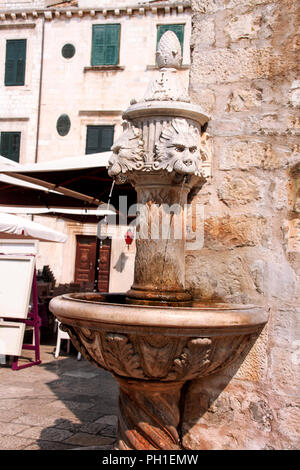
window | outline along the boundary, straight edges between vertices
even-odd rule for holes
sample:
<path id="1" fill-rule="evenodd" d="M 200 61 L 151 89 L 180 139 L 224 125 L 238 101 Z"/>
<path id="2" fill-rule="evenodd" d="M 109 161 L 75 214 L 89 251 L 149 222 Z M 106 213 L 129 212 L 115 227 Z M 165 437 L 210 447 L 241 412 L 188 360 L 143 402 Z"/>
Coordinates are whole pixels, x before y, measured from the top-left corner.
<path id="1" fill-rule="evenodd" d="M 104 25 L 93 25 L 92 48 L 91 66 L 104 65 L 117 65 L 119 62 L 119 51 L 120 29 L 120 24 L 108 24 Z"/>
<path id="2" fill-rule="evenodd" d="M 62 47 L 62 51 L 61 52 L 63 57 L 67 59 L 68 59 L 72 58 L 75 54 L 76 51 L 74 45 L 67 43 Z"/>
<path id="3" fill-rule="evenodd" d="M 8 158 L 14 161 L 19 162 L 20 150 L 21 132 L 1 132 L 0 135 L 0 152 L 1 156 Z"/>
<path id="4" fill-rule="evenodd" d="M 71 122 L 69 116 L 65 114 L 63 114 L 58 118 L 56 126 L 57 131 L 60 136 L 65 136 L 69 133 L 71 125 Z"/>
<path id="5" fill-rule="evenodd" d="M 113 143 L 114 131 L 114 126 L 105 125 L 103 126 L 87 126 L 86 150 L 86 154 L 98 153 L 99 152 L 109 151 Z"/>
<path id="6" fill-rule="evenodd" d="M 5 74 L 5 86 L 20 86 L 24 85 L 25 81 L 26 50 L 26 39 L 20 39 L 18 40 L 7 40 L 6 45 L 6 51 Z"/>
<path id="7" fill-rule="evenodd" d="M 177 36 L 181 45 L 181 52 L 183 53 L 184 30 L 184 24 L 165 24 L 163 25 L 158 25 L 157 30 L 157 44 L 164 33 L 169 30 L 173 31 Z"/>

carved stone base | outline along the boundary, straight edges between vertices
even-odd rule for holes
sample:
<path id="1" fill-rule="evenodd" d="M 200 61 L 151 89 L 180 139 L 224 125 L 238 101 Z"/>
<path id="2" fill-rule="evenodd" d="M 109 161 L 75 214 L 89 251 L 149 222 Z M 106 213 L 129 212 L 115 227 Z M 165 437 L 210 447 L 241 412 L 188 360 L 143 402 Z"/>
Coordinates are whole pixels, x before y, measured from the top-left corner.
<path id="1" fill-rule="evenodd" d="M 179 436 L 177 430 L 180 418 L 179 406 L 180 394 L 183 382 L 155 382 L 132 380 L 116 377 L 119 385 L 120 394 L 119 397 L 119 414 L 118 443 L 115 449 L 122 450 L 180 450 Z"/>
<path id="2" fill-rule="evenodd" d="M 257 335 L 267 319 L 267 314 L 263 308 L 243 305 L 200 305 L 189 308 L 143 305 L 131 305 L 121 303 L 121 295 L 88 293 L 78 294 L 73 293 L 52 299 L 50 308 L 57 316 L 61 323 L 61 328 L 68 333 L 74 345 L 86 359 L 112 373 L 119 384 L 119 413 L 118 450 L 180 450 L 181 403 L 183 398 L 181 391 L 183 384 L 191 380 L 218 372 L 228 365 L 243 353 L 253 336 Z"/>

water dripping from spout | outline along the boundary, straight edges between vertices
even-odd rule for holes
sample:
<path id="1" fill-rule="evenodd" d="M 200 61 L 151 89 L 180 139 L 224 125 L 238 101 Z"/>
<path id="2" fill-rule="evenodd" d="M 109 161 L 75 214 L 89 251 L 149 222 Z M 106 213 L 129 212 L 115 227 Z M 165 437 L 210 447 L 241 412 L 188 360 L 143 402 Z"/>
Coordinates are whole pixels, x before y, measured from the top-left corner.
<path id="1" fill-rule="evenodd" d="M 100 252 L 103 246 L 103 241 L 102 237 L 97 236 L 96 247 L 96 261 L 94 279 L 94 285 L 93 292 L 98 292 L 98 279 L 100 259 Z M 110 203 L 115 183 L 115 179 L 114 181 L 113 179 L 108 198 L 106 210 L 108 211 L 110 206 Z M 107 213 L 104 217 L 103 221 L 103 225 L 108 225 L 107 218 Z"/>

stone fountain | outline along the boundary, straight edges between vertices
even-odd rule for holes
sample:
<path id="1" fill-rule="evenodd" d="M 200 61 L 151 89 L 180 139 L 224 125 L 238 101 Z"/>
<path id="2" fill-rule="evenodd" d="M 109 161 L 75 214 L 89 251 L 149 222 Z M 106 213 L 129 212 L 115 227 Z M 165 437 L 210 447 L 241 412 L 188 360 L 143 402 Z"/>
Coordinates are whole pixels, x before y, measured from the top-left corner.
<path id="1" fill-rule="evenodd" d="M 161 38 L 157 50 L 158 75 L 151 83 L 142 101 L 133 100 L 123 115 L 126 127 L 123 134 L 113 146 L 109 169 L 109 174 L 120 184 L 129 180 L 136 190 L 139 214 L 137 228 L 136 253 L 134 283 L 126 295 L 118 294 L 79 293 L 60 296 L 51 301 L 50 308 L 62 324 L 62 328 L 68 332 L 76 348 L 92 363 L 111 372 L 119 384 L 119 416 L 117 449 L 158 450 L 181 450 L 180 431 L 183 384 L 187 381 L 218 372 L 241 355 L 254 335 L 258 334 L 268 318 L 265 308 L 252 305 L 212 304 L 195 303 L 184 287 L 185 269 L 185 229 L 180 236 L 175 236 L 175 227 L 184 227 L 184 210 L 188 196 L 194 187 L 200 188 L 206 181 L 202 167 L 207 155 L 201 145 L 201 130 L 209 118 L 198 105 L 192 104 L 179 79 L 177 71 L 181 64 L 181 48 L 176 35 L 168 30 Z M 167 217 L 169 228 L 168 237 L 156 236 Z"/>

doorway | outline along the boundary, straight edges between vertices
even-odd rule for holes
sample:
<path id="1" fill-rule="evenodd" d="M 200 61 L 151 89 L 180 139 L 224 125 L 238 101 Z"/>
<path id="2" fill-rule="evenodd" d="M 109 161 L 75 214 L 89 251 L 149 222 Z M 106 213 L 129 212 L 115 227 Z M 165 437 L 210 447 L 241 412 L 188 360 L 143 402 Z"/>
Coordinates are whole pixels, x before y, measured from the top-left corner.
<path id="1" fill-rule="evenodd" d="M 111 246 L 111 239 L 106 239 L 101 242 L 103 244 L 97 243 L 97 237 L 93 236 L 79 235 L 76 238 L 76 248 L 75 271 L 74 282 L 83 285 L 88 285 L 92 290 L 95 288 L 100 292 L 108 292 L 109 288 L 110 270 Z M 98 262 L 98 268 L 96 271 L 96 263 Z M 99 251 L 97 254 L 97 248 Z"/>

